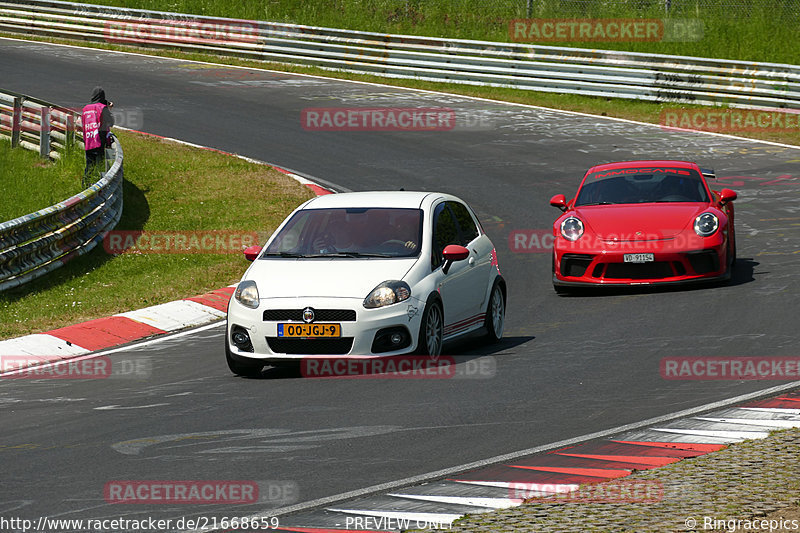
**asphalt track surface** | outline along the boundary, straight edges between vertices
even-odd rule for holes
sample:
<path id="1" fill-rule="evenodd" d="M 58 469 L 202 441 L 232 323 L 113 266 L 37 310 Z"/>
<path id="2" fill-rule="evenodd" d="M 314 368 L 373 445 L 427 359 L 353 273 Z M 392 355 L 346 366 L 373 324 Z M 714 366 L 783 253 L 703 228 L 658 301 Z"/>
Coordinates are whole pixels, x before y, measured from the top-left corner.
<path id="1" fill-rule="evenodd" d="M 627 424 L 778 385 L 780 381 L 670 381 L 660 377 L 659 360 L 671 356 L 796 356 L 800 236 L 800 150 L 717 136 L 665 131 L 658 127 L 373 85 L 0 39 L 0 87 L 71 106 L 83 106 L 94 84 L 102 85 L 128 127 L 246 155 L 293 169 L 352 190 L 386 189 L 435 190 L 456 194 L 475 207 L 494 243 L 509 287 L 506 339 L 497 347 L 469 341 L 446 347 L 448 352 L 490 361 L 497 373 L 478 379 L 424 380 L 311 380 L 280 372 L 268 372 L 265 379 L 240 379 L 229 374 L 224 361 L 221 326 L 114 353 L 111 360 L 147 364 L 146 379 L 0 381 L 0 466 L 0 510 L 3 516 L 74 518 L 221 515 L 246 515 L 293 501 L 302 502 Z M 720 182 L 735 188 L 739 260 L 730 285 L 679 290 L 655 290 L 559 298 L 552 290 L 548 252 L 520 253 L 508 245 L 511 231 L 548 228 L 558 213 L 547 202 L 554 193 L 573 194 L 585 169 L 595 163 L 642 158 L 685 158 L 716 169 Z M 296 489 L 287 499 L 244 506 L 112 505 L 103 499 L 103 487 L 112 480 L 276 480 Z M 310 107 L 386 107 L 446 107 L 454 109 L 460 125 L 453 131 L 403 132 L 313 132 L 300 127 L 301 110 Z"/>

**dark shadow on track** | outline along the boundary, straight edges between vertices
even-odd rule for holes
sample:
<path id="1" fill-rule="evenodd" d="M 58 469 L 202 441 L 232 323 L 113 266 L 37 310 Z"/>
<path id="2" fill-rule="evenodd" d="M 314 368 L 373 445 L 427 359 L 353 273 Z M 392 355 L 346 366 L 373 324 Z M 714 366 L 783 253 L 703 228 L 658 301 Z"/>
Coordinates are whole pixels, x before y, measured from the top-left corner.
<path id="1" fill-rule="evenodd" d="M 463 338 L 451 342 L 446 345 L 451 353 L 462 355 L 487 355 L 500 354 L 505 351 L 517 347 L 535 339 L 535 336 L 502 337 L 497 343 L 491 343 L 476 332 Z"/>
<path id="2" fill-rule="evenodd" d="M 483 372 L 487 367 L 469 363 L 490 355 L 497 354 L 524 344 L 536 337 L 529 336 L 502 338 L 498 343 L 491 343 L 472 334 L 462 339 L 445 344 L 446 353 L 437 357 L 422 355 L 406 355 L 383 358 L 379 360 L 381 365 L 388 364 L 392 359 L 396 364 L 404 360 L 426 364 L 441 364 L 445 369 L 443 373 L 430 379 L 445 379 L 459 376 L 465 373 Z M 267 367 L 263 370 L 260 377 L 241 379 L 426 379 L 425 376 L 406 377 L 401 373 L 390 375 L 371 372 L 369 368 L 355 368 L 345 367 L 348 356 L 329 359 L 331 366 L 334 361 L 342 361 L 339 367 L 329 366 L 325 368 L 333 371 L 327 375 L 323 369 L 322 375 L 314 375 L 313 369 L 321 369 L 322 358 L 312 359 L 319 363 L 313 367 L 298 361 Z M 454 370 L 449 368 L 455 364 Z M 465 350 L 468 345 L 471 349 Z"/>
<path id="3" fill-rule="evenodd" d="M 738 258 L 736 262 L 733 266 L 733 270 L 731 279 L 728 285 L 735 286 L 744 284 L 755 281 L 755 267 L 761 264 L 750 258 Z M 766 272 L 759 272 L 760 275 L 766 274 Z"/>

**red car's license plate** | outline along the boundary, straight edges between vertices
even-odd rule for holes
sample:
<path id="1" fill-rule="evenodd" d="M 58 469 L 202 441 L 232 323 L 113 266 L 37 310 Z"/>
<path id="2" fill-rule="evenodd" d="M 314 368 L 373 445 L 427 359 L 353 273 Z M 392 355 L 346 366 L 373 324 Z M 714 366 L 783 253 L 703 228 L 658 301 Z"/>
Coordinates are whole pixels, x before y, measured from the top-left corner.
<path id="1" fill-rule="evenodd" d="M 633 263 L 654 262 L 654 254 L 650 253 L 645 253 L 643 254 L 624 254 L 624 262 L 628 263 L 629 262 Z"/>

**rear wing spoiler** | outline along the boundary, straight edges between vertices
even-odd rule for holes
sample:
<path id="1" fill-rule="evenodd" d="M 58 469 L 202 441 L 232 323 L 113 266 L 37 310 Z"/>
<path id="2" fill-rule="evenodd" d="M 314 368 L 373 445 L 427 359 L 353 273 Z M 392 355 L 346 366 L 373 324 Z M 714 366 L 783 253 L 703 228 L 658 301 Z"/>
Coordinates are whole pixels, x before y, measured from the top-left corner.
<path id="1" fill-rule="evenodd" d="M 700 170 L 704 178 L 709 179 L 716 179 L 715 171 L 712 169 L 705 169 L 701 168 Z"/>

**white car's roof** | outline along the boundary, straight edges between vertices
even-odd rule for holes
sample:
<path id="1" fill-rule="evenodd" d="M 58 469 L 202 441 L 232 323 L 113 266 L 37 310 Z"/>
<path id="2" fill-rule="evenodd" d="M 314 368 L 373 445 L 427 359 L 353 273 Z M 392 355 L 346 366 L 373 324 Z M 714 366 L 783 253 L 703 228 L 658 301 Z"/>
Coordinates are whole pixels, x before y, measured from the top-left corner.
<path id="1" fill-rule="evenodd" d="M 432 192 L 406 191 L 371 191 L 369 192 L 358 192 L 331 194 L 320 196 L 311 200 L 302 207 L 306 209 L 380 207 L 411 208 L 424 208 L 424 204 L 429 204 L 433 199 L 440 198 L 455 199 L 452 196 L 440 193 Z"/>

